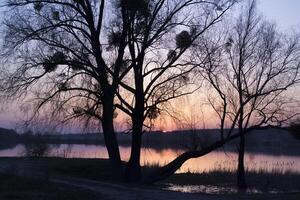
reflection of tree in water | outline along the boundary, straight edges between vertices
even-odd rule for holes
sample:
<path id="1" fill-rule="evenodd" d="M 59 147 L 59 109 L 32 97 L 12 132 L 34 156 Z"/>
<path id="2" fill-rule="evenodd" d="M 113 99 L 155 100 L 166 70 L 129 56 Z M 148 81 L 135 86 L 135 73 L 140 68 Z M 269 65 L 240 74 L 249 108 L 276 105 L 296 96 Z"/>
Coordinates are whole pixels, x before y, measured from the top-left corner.
<path id="1" fill-rule="evenodd" d="M 73 145 L 71 144 L 67 144 L 67 146 L 62 149 L 62 157 L 64 158 L 68 158 L 72 157 L 72 153 Z"/>

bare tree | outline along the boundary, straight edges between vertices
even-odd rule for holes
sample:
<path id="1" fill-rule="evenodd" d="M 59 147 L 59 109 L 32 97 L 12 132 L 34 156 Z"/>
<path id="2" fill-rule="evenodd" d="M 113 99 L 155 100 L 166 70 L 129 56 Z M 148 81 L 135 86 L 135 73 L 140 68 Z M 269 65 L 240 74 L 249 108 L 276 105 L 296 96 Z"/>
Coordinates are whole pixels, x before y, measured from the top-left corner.
<path id="1" fill-rule="evenodd" d="M 1 74 L 1 84 L 7 97 L 31 99 L 33 105 L 27 110 L 34 116 L 46 115 L 61 121 L 66 121 L 75 118 L 81 118 L 101 122 L 106 145 L 111 163 L 116 175 L 121 176 L 121 162 L 118 144 L 113 128 L 113 118 L 114 112 L 113 108 L 115 85 L 110 83 L 111 69 L 104 59 L 102 48 L 104 41 L 99 41 L 104 25 L 103 19 L 104 13 L 104 1 L 95 2 L 91 1 L 71 1 L 65 0 L 59 1 L 53 0 L 49 1 L 43 0 L 24 0 L 20 1 L 10 0 L 5 3 L 8 10 L 4 23 L 5 27 L 4 50 L 2 54 L 5 65 Z M 123 57 L 125 47 L 120 47 L 119 57 Z"/>
<path id="2" fill-rule="evenodd" d="M 198 56 L 204 51 L 209 54 L 206 65 L 199 65 L 200 72 L 206 80 L 210 88 L 211 94 L 208 99 L 209 102 L 219 118 L 220 124 L 221 140 L 225 140 L 235 132 L 241 135 L 238 150 L 237 187 L 244 190 L 247 187 L 245 177 L 244 161 L 245 141 L 245 133 L 257 129 L 268 126 L 279 127 L 296 115 L 295 111 L 292 106 L 294 102 L 289 97 L 287 90 L 296 85 L 299 81 L 300 57 L 300 40 L 299 35 L 288 36 L 280 33 L 276 30 L 276 26 L 263 20 L 256 13 L 255 0 L 251 0 L 232 26 L 226 26 L 226 32 L 214 38 L 211 37 L 200 45 Z"/>
<path id="3" fill-rule="evenodd" d="M 47 115 L 63 122 L 76 119 L 95 124 L 101 126 L 113 171 L 117 177 L 121 177 L 123 172 L 118 143 L 114 130 L 114 120 L 117 111 L 125 113 L 131 118 L 132 130 L 132 150 L 126 173 L 129 179 L 136 180 L 140 178 L 140 151 L 142 134 L 148 128 L 149 123 L 159 115 L 160 105 L 173 99 L 193 92 L 195 88 L 184 89 L 189 80 L 189 73 L 196 67 L 183 60 L 195 40 L 220 20 L 223 15 L 233 6 L 234 0 L 207 1 L 197 0 L 143 0 L 137 1 L 129 0 L 101 1 L 91 0 L 7 0 L 5 4 L 7 10 L 4 21 L 5 29 L 4 47 L 2 55 L 3 67 L 1 73 L 1 89 L 8 99 L 21 98 L 32 101 L 32 106 L 28 109 L 33 117 Z"/>
<path id="4" fill-rule="evenodd" d="M 163 109 L 163 105 L 168 102 L 179 97 L 193 93 L 197 88 L 193 87 L 192 72 L 196 66 L 190 64 L 184 57 L 190 53 L 189 49 L 197 38 L 219 21 L 226 11 L 231 8 L 234 2 L 228 1 L 213 2 L 193 1 L 162 1 L 154 2 L 149 1 L 147 11 L 141 10 L 142 6 L 138 9 L 129 7 L 129 13 L 128 18 L 129 26 L 133 27 L 128 38 L 128 56 L 131 63 L 127 69 L 132 78 L 126 81 L 119 88 L 119 93 L 116 94 L 118 100 L 117 107 L 131 118 L 132 128 L 132 136 L 131 155 L 126 170 L 127 179 L 131 181 L 139 180 L 141 178 L 140 155 L 142 140 L 142 135 L 147 129 L 151 128 L 152 121 L 157 118 Z M 147 13 L 152 11 L 152 15 L 140 16 L 140 12 Z M 133 90 L 128 90 L 132 84 Z M 123 93 L 128 94 L 125 99 Z"/>

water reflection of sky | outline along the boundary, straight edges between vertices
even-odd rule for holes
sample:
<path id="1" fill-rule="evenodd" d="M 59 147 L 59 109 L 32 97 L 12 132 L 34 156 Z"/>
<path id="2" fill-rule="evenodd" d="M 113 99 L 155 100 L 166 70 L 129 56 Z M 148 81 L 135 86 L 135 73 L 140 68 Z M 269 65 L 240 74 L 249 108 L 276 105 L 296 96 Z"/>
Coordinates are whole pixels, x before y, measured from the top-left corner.
<path id="1" fill-rule="evenodd" d="M 280 171 L 284 172 L 288 171 L 300 173 L 300 156 L 294 156 L 282 155 L 278 156 L 256 153 L 245 153 L 245 164 L 249 171 L 256 171 L 260 170 L 265 171 Z M 182 166 L 178 172 L 199 172 L 217 170 L 235 170 L 237 162 L 236 163 L 237 154 L 233 152 L 214 151 L 204 157 L 189 160 Z M 62 145 L 53 145 L 50 155 L 53 156 L 63 157 L 94 158 L 108 158 L 108 155 L 104 146 L 90 145 L 68 145 L 64 144 Z M 149 148 L 143 148 L 141 154 L 141 165 L 164 165 L 171 161 L 181 153 L 183 152 L 179 150 L 169 149 L 158 150 Z M 0 156 L 5 156 L 9 157 L 14 156 L 21 156 L 24 151 L 24 145 L 18 145 L 15 147 L 10 149 L 0 150 Z M 130 147 L 121 147 L 121 156 L 123 160 L 128 160 L 130 153 Z"/>

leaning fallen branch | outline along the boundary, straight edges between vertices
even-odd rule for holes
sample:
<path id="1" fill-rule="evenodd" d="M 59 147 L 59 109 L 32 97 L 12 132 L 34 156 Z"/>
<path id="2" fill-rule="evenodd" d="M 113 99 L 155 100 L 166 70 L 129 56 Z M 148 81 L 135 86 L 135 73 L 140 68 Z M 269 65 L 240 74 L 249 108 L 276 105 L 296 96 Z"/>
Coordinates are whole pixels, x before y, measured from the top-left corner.
<path id="1" fill-rule="evenodd" d="M 213 143 L 210 145 L 200 150 L 196 150 L 188 151 L 183 153 L 168 164 L 164 166 L 159 168 L 146 176 L 144 178 L 142 181 L 143 184 L 151 184 L 156 182 L 167 178 L 172 175 L 188 160 L 192 158 L 198 158 L 208 154 L 209 153 L 221 147 L 225 144 L 237 138 L 241 135 L 240 133 L 236 133 L 223 139 Z M 244 133 L 245 134 L 252 132 L 250 131 L 259 130 L 264 130 L 272 128 L 284 130 L 288 130 L 286 129 L 288 128 L 269 125 L 261 127 L 262 126 L 253 126 L 247 129 Z"/>

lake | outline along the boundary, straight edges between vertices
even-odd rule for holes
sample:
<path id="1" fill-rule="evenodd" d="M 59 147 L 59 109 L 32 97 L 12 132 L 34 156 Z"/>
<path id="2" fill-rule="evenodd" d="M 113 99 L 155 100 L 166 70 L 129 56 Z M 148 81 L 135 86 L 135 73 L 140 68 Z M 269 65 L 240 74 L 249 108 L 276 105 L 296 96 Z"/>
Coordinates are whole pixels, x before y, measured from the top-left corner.
<path id="1" fill-rule="evenodd" d="M 245 154 L 245 165 L 249 171 L 261 171 L 270 172 L 274 171 L 285 172 L 293 172 L 300 173 L 300 155 L 289 155 L 281 154 L 273 155 L 269 153 L 253 152 L 252 151 Z M 237 153 L 232 150 L 218 150 L 200 158 L 195 159 L 191 159 L 184 164 L 176 173 L 187 172 L 199 172 L 219 170 L 236 170 L 237 161 Z M 72 158 L 108 158 L 105 146 L 99 145 L 58 144 L 60 145 L 51 145 L 51 150 L 48 155 L 49 156 Z M 141 154 L 141 165 L 157 165 L 161 166 L 166 164 L 173 160 L 177 156 L 181 154 L 184 150 L 173 149 L 169 148 L 165 149 L 143 148 Z M 9 149 L 0 150 L 0 157 L 6 157 L 23 156 L 25 148 L 23 144 L 21 144 Z M 127 161 L 129 158 L 130 152 L 130 148 L 121 146 L 120 148 L 122 160 Z M 268 152 L 267 150 L 263 152 Z"/>

